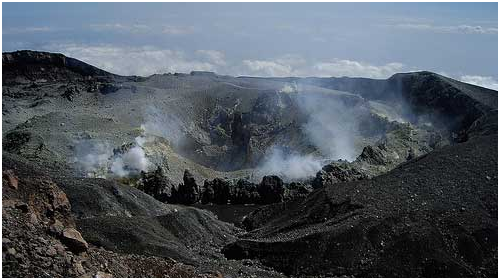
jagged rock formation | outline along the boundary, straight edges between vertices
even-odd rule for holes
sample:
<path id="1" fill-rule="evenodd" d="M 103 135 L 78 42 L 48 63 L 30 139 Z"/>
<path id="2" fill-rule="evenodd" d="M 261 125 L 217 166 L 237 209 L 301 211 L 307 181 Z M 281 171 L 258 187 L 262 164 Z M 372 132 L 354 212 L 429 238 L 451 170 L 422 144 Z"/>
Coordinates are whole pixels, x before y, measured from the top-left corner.
<path id="1" fill-rule="evenodd" d="M 173 190 L 172 197 L 175 203 L 186 204 L 193 204 L 199 201 L 201 193 L 200 188 L 197 184 L 192 174 L 186 169 L 184 173 L 183 184 L 179 184 L 178 188 Z"/>
<path id="2" fill-rule="evenodd" d="M 260 196 L 260 202 L 264 204 L 268 204 L 273 203 L 282 202 L 284 197 L 284 184 L 282 180 L 277 176 L 265 176 L 262 180 L 258 187 L 258 192 Z"/>
<path id="3" fill-rule="evenodd" d="M 259 203 L 260 197 L 257 189 L 257 185 L 251 182 L 244 179 L 239 179 L 236 183 L 231 186 L 231 196 L 230 200 L 231 204 L 254 204 Z"/>
<path id="4" fill-rule="evenodd" d="M 212 203 L 222 205 L 228 203 L 231 197 L 230 190 L 230 184 L 228 181 L 218 178 L 213 179 L 215 180 L 210 181 L 206 180 L 204 183 L 204 190 L 202 196 L 202 204 Z"/>
<path id="5" fill-rule="evenodd" d="M 141 172 L 141 180 L 137 187 L 139 189 L 152 196 L 157 200 L 163 202 L 171 202 L 173 199 L 173 193 L 176 189 L 175 186 L 167 176 L 166 177 L 163 170 L 160 166 L 153 172 Z"/>

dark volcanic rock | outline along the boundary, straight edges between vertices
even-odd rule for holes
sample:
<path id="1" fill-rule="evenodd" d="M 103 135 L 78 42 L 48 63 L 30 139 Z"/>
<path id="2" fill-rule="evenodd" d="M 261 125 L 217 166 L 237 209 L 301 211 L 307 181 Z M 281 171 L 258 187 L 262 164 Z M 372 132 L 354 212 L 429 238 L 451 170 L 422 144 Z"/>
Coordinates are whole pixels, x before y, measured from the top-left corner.
<path id="1" fill-rule="evenodd" d="M 227 246 L 224 252 L 228 258 L 257 258 L 264 263 L 288 274 L 299 275 L 353 275 L 357 277 L 470 277 L 495 277 L 498 273 L 497 249 L 498 245 L 498 188 L 496 184 L 498 177 L 498 135 L 473 138 L 467 142 L 442 148 L 424 156 L 413 159 L 386 174 L 367 180 L 327 185 L 311 194 L 304 200 L 292 205 L 276 204 L 265 208 L 275 208 L 267 212 L 262 226 L 236 242 Z"/>
<path id="2" fill-rule="evenodd" d="M 250 142 L 251 134 L 249 129 L 244 125 L 242 117 L 242 113 L 236 111 L 233 115 L 233 120 L 231 124 L 231 135 L 232 143 L 235 147 L 233 151 L 232 158 L 232 166 L 238 166 L 245 165 L 250 159 Z"/>
<path id="3" fill-rule="evenodd" d="M 282 202 L 284 197 L 284 184 L 282 180 L 277 176 L 265 176 L 262 180 L 258 187 L 258 192 L 260 196 L 260 203 L 267 204 L 273 203 Z"/>
<path id="4" fill-rule="evenodd" d="M 258 192 L 258 185 L 255 184 L 247 180 L 243 179 L 239 179 L 236 184 L 232 185 L 231 189 L 230 204 L 255 204 L 260 202 L 260 196 Z"/>
<path id="5" fill-rule="evenodd" d="M 150 172 L 141 172 L 141 184 L 139 189 L 143 190 L 146 193 L 152 196 L 156 199 L 162 202 L 172 202 L 172 192 L 175 187 L 174 185 L 168 177 L 164 175 L 164 171 L 161 167 L 157 167 L 156 171 Z"/>
<path id="6" fill-rule="evenodd" d="M 359 157 L 359 159 L 374 165 L 385 165 L 387 162 L 385 158 L 382 153 L 378 147 L 366 146 L 363 150 Z"/>
<path id="7" fill-rule="evenodd" d="M 359 170 L 353 165 L 349 163 L 345 162 L 344 163 L 338 162 L 334 162 L 325 166 L 317 173 L 315 178 L 312 182 L 312 185 L 315 189 L 323 187 L 326 184 L 331 184 L 341 182 L 346 182 L 365 179 L 369 176 Z"/>
<path id="8" fill-rule="evenodd" d="M 310 185 L 305 183 L 297 182 L 292 182 L 290 183 L 285 185 L 285 194 L 284 196 L 286 201 L 289 200 L 306 197 L 309 194 L 313 191 L 313 187 Z"/>
<path id="9" fill-rule="evenodd" d="M 76 59 L 67 57 L 61 54 L 23 50 L 10 53 L 3 53 L 2 57 L 3 79 L 9 82 L 17 80 L 22 77 L 31 80 L 43 79 L 54 80 L 70 80 L 78 78 L 81 79 L 89 77 L 99 77 L 114 78 L 118 76 L 89 65 Z"/>
<path id="10" fill-rule="evenodd" d="M 227 204 L 230 198 L 230 184 L 228 181 L 218 178 L 216 178 L 211 181 L 206 180 L 204 183 L 204 190 L 202 196 L 202 204 L 212 203 L 221 205 L 223 204 Z"/>
<path id="11" fill-rule="evenodd" d="M 498 108 L 487 113 L 480 118 L 475 121 L 466 132 L 466 138 L 469 139 L 474 137 L 483 136 L 494 134 L 498 134 Z"/>
<path id="12" fill-rule="evenodd" d="M 179 184 L 178 188 L 173 190 L 172 195 L 172 199 L 174 203 L 185 204 L 187 205 L 197 203 L 200 199 L 200 188 L 197 184 L 193 175 L 187 169 L 184 171 L 183 184 Z"/>
<path id="13" fill-rule="evenodd" d="M 78 92 L 78 90 L 76 86 L 69 86 L 71 87 L 67 87 L 63 94 L 61 96 L 69 101 L 73 101 L 73 100 L 75 96 Z"/>

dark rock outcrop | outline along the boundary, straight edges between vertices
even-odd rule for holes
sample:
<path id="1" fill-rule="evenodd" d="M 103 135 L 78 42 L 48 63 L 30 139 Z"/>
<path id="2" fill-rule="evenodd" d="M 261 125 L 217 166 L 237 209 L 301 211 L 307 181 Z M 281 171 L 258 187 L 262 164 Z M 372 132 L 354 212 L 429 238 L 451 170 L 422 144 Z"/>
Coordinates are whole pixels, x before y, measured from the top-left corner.
<path id="1" fill-rule="evenodd" d="M 260 202 L 260 196 L 258 192 L 258 186 L 250 181 L 243 179 L 239 179 L 231 188 L 231 195 L 230 200 L 231 204 L 255 204 Z"/>
<path id="2" fill-rule="evenodd" d="M 171 202 L 172 198 L 173 190 L 175 190 L 175 186 L 167 176 L 166 177 L 163 170 L 160 166 L 155 171 L 151 172 L 141 172 L 141 184 L 137 187 L 146 193 L 152 196 L 157 200 L 164 202 Z"/>
<path id="3" fill-rule="evenodd" d="M 172 203 L 186 204 L 187 205 L 196 203 L 200 200 L 201 194 L 200 188 L 197 184 L 194 177 L 187 168 L 184 172 L 183 183 L 178 185 L 178 188 L 173 188 L 172 195 Z"/>
<path id="4" fill-rule="evenodd" d="M 250 155 L 251 151 L 250 148 L 250 144 L 251 134 L 249 129 L 244 125 L 242 117 L 243 117 L 242 113 L 236 111 L 233 115 L 233 119 L 231 123 L 231 135 L 232 143 L 234 147 L 232 155 L 232 159 L 231 164 L 240 166 L 244 165 L 250 161 Z"/>
<path id="5" fill-rule="evenodd" d="M 305 183 L 297 182 L 292 182 L 290 183 L 285 185 L 285 191 L 284 198 L 286 201 L 291 200 L 297 199 L 305 197 L 313 191 L 313 187 L 310 185 Z"/>
<path id="6" fill-rule="evenodd" d="M 349 163 L 345 162 L 333 162 L 333 163 L 326 165 L 317 173 L 315 178 L 312 182 L 313 188 L 317 189 L 322 187 L 326 184 L 331 184 L 341 182 L 346 182 L 365 179 L 369 176 L 359 170 L 353 165 Z"/>
<path id="7" fill-rule="evenodd" d="M 231 186 L 229 182 L 223 179 L 216 178 L 211 181 L 206 180 L 204 183 L 204 190 L 202 196 L 202 203 L 205 204 L 211 203 L 220 205 L 227 204 L 230 198 L 230 188 Z"/>
<path id="8" fill-rule="evenodd" d="M 284 198 L 284 192 L 285 192 L 283 180 L 277 176 L 264 176 L 261 182 L 258 186 L 258 192 L 260 196 L 260 203 L 264 204 L 268 204 L 273 203 L 282 202 Z"/>
<path id="9" fill-rule="evenodd" d="M 112 78 L 119 77 L 73 58 L 67 57 L 61 54 L 23 50 L 9 53 L 3 53 L 2 57 L 3 79 L 8 82 L 25 78 L 29 80 L 33 80 L 44 79 L 49 81 L 58 80 L 65 80 L 82 79 L 90 77 Z"/>

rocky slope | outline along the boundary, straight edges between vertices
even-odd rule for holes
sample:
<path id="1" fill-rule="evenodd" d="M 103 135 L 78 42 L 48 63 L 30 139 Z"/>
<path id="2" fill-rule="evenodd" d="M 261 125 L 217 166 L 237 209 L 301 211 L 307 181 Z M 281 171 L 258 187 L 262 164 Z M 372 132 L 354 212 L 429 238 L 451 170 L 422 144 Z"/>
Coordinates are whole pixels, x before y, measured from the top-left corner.
<path id="1" fill-rule="evenodd" d="M 149 277 L 216 277 L 216 273 L 199 273 L 193 268 L 173 260 L 158 257 L 116 253 L 88 244 L 76 227 L 71 204 L 66 195 L 49 176 L 34 172 L 23 163 L 4 156 L 3 165 L 2 192 L 2 235 L 3 265 L 2 272 L 5 277 Z"/>
<path id="2" fill-rule="evenodd" d="M 243 262 L 227 261 L 219 250 L 229 242 L 235 240 L 240 230 L 231 224 L 220 221 L 211 212 L 191 207 L 164 204 L 136 189 L 101 179 L 75 178 L 67 175 L 61 170 L 48 167 L 41 167 L 17 156 L 5 153 L 3 160 L 4 177 L 3 182 L 3 228 L 4 242 L 8 243 L 3 254 L 9 262 L 6 268 L 11 277 L 23 277 L 27 274 L 36 275 L 38 269 L 47 267 L 48 274 L 57 277 L 78 277 L 83 274 L 92 277 L 99 271 L 108 276 L 101 277 L 142 277 L 147 274 L 153 277 L 208 277 L 217 275 L 243 277 L 281 277 L 280 273 L 269 270 L 255 262 L 251 262 L 249 267 Z M 63 232 L 70 228 L 78 239 L 68 241 Z M 54 249 L 57 254 L 44 253 Z M 15 250 L 9 253 L 10 247 Z M 103 258 L 107 265 L 102 263 Z"/>
<path id="3" fill-rule="evenodd" d="M 225 256 L 232 259 L 255 258 L 289 275 L 344 275 L 360 277 L 494 277 L 498 272 L 498 163 L 497 156 L 498 152 L 497 135 L 477 138 L 454 146 L 446 147 L 404 164 L 388 173 L 369 180 L 328 185 L 312 194 L 303 201 L 272 208 L 277 211 L 259 219 L 255 229 L 224 249 Z"/>

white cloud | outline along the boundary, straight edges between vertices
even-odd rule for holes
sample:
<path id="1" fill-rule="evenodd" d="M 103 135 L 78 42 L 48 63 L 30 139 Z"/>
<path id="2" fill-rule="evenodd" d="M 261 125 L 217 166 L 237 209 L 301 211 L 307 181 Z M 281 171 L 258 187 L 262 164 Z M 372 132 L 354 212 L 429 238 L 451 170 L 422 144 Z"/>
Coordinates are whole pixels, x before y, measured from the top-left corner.
<path id="1" fill-rule="evenodd" d="M 125 32 L 138 33 L 147 32 L 151 30 L 151 27 L 147 25 L 143 24 L 132 24 L 112 23 L 107 23 L 103 24 L 91 24 L 90 27 L 95 31 L 108 31 Z"/>
<path id="2" fill-rule="evenodd" d="M 406 70 L 403 64 L 395 62 L 382 65 L 373 65 L 368 63 L 350 60 L 340 59 L 333 59 L 326 61 L 309 62 L 301 57 L 288 55 L 274 60 L 245 60 L 241 62 L 244 67 L 241 71 L 248 75 L 269 76 L 285 77 L 283 76 L 312 76 L 327 77 L 331 76 L 338 77 L 344 76 L 357 77 L 382 78 L 386 78 L 400 71 Z"/>
<path id="3" fill-rule="evenodd" d="M 284 55 L 275 59 L 231 61 L 227 60 L 224 53 L 220 51 L 202 49 L 189 53 L 168 49 L 163 49 L 149 46 L 131 47 L 108 45 L 54 44 L 43 47 L 42 50 L 62 53 L 67 56 L 75 58 L 110 72 L 122 75 L 132 75 L 147 76 L 155 74 L 180 72 L 187 73 L 194 71 L 212 71 L 220 74 L 272 77 L 287 77 L 291 76 L 302 77 L 308 76 L 325 77 L 361 77 L 381 79 L 387 78 L 398 72 L 405 72 L 413 70 L 399 62 L 394 62 L 383 64 L 375 64 L 345 59 L 332 59 L 324 61 L 309 61 L 298 55 Z M 498 81 L 489 76 L 465 75 L 457 79 L 467 83 L 498 90 Z M 452 76 L 444 73 L 445 76 Z"/>
<path id="4" fill-rule="evenodd" d="M 330 62 L 324 62 L 318 63 L 314 65 L 315 72 L 317 76 L 341 76 L 358 77 L 381 78 L 386 78 L 394 74 L 403 70 L 404 68 L 403 64 L 395 62 L 382 65 L 373 65 L 356 61 L 348 60 L 335 60 Z"/>
<path id="5" fill-rule="evenodd" d="M 210 62 L 214 64 L 223 66 L 226 65 L 225 57 L 224 53 L 219 51 L 213 50 L 197 50 L 196 53 L 198 55 L 204 58 L 205 58 Z"/>
<path id="6" fill-rule="evenodd" d="M 282 64 L 276 61 L 260 60 L 243 60 L 242 63 L 246 69 L 247 75 L 266 76 L 282 77 L 287 76 L 293 76 L 293 69 L 290 65 Z"/>
<path id="7" fill-rule="evenodd" d="M 393 26 L 401 29 L 407 29 L 423 31 L 427 31 L 445 33 L 453 33 L 474 34 L 498 34 L 498 27 L 483 27 L 478 25 L 472 26 L 474 25 L 463 25 L 445 26 L 441 26 L 429 24 L 406 23 L 402 24 L 397 24 Z"/>
<path id="8" fill-rule="evenodd" d="M 498 90 L 498 81 L 493 78 L 494 77 L 486 76 L 466 75 L 460 77 L 461 81 L 479 86 L 484 87 L 495 90 Z"/>
<path id="9" fill-rule="evenodd" d="M 135 75 L 146 76 L 157 73 L 178 72 L 189 72 L 194 70 L 207 71 L 217 71 L 218 67 L 215 63 L 206 62 L 190 59 L 184 52 L 167 49 L 161 49 L 153 47 L 123 47 L 108 45 L 93 46 L 70 44 L 68 45 L 59 45 L 48 47 L 48 50 L 60 52 L 68 56 L 76 58 L 93 65 L 116 74 L 125 75 Z"/>
<path id="10" fill-rule="evenodd" d="M 162 33 L 165 34 L 174 35 L 178 35 L 189 34 L 194 32 L 194 28 L 191 26 L 179 26 L 167 25 L 162 28 Z"/>
<path id="11" fill-rule="evenodd" d="M 395 73 L 406 70 L 402 63 L 389 63 L 382 65 L 375 65 L 358 61 L 339 59 L 311 62 L 298 55 L 284 55 L 275 59 L 257 60 L 227 61 L 224 53 L 220 51 L 203 49 L 188 53 L 181 51 L 146 46 L 140 47 L 129 47 L 109 45 L 89 45 L 67 44 L 65 45 L 53 45 L 45 47 L 44 50 L 60 52 L 116 74 L 125 75 L 135 75 L 146 76 L 158 73 L 179 72 L 187 73 L 191 71 L 213 71 L 220 74 L 260 76 L 267 77 L 305 76 L 334 77 L 346 76 L 357 77 L 386 78 Z"/>
<path id="12" fill-rule="evenodd" d="M 41 26 L 35 26 L 31 27 L 22 27 L 8 28 L 4 30 L 3 29 L 3 34 L 13 34 L 32 33 L 42 33 L 55 31 L 57 29 L 51 28 L 53 27 Z"/>
<path id="13" fill-rule="evenodd" d="M 190 34 L 194 32 L 194 27 L 190 26 L 178 26 L 172 25 L 156 26 L 152 26 L 144 24 L 140 24 L 112 23 L 105 23 L 101 24 L 89 24 L 90 28 L 95 31 L 117 32 L 138 33 L 152 33 L 172 35 L 179 35 Z"/>

